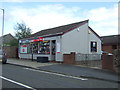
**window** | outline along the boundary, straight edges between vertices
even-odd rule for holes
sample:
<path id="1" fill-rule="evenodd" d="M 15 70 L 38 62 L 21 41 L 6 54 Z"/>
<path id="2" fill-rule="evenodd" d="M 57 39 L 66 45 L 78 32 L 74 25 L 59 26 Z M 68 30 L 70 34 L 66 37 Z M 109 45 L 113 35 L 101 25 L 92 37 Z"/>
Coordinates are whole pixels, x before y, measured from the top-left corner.
<path id="1" fill-rule="evenodd" d="M 34 53 L 38 53 L 38 42 L 36 42 L 32 44 L 33 52 Z"/>
<path id="2" fill-rule="evenodd" d="M 97 52 L 97 42 L 91 42 L 91 52 Z"/>
<path id="3" fill-rule="evenodd" d="M 50 41 L 41 41 L 40 43 L 39 41 L 39 46 L 38 53 L 41 54 L 50 54 Z"/>

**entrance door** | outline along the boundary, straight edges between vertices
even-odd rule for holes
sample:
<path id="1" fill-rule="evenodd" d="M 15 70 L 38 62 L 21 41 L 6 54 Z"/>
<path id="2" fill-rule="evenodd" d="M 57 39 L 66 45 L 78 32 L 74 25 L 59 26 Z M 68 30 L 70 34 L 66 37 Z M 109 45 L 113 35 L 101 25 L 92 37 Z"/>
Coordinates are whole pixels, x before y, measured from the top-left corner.
<path id="1" fill-rule="evenodd" d="M 51 56 L 51 60 L 55 61 L 56 55 L 56 40 L 52 40 L 51 43 L 51 53 L 52 51 Z"/>

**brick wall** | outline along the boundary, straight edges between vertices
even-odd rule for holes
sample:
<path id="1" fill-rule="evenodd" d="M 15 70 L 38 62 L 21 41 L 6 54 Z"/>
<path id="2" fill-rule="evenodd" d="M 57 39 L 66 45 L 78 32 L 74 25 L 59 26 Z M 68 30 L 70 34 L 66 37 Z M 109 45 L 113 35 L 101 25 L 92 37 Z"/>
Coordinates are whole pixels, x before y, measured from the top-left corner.
<path id="1" fill-rule="evenodd" d="M 75 64 L 75 54 L 76 53 L 72 52 L 69 54 L 64 54 L 63 57 L 64 61 L 62 62 L 65 64 Z"/>
<path id="2" fill-rule="evenodd" d="M 112 53 L 113 52 L 112 47 L 113 46 L 108 45 L 104 45 L 103 47 L 102 45 L 102 50 L 107 52 Z"/>
<path id="3" fill-rule="evenodd" d="M 109 55 L 103 54 L 102 59 L 102 69 L 106 69 L 109 70 L 114 71 L 113 66 L 113 55 Z"/>
<path id="4" fill-rule="evenodd" d="M 112 48 L 112 45 L 103 45 L 102 47 L 102 51 L 107 51 L 105 52 L 113 53 L 114 50 L 116 50 Z M 117 49 L 120 49 L 120 45 L 117 45 Z"/>
<path id="5" fill-rule="evenodd" d="M 5 53 L 6 53 L 8 58 L 17 58 L 18 56 L 17 48 L 19 47 L 15 46 L 6 46 L 4 47 Z"/>

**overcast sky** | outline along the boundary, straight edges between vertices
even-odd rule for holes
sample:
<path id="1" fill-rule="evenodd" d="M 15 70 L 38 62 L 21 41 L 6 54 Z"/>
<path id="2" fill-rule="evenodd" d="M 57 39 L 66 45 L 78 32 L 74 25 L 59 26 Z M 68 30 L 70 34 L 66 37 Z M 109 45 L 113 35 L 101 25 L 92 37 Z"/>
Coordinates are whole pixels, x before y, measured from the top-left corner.
<path id="1" fill-rule="evenodd" d="M 82 21 L 88 19 L 89 19 L 89 26 L 97 33 L 101 36 L 112 35 L 118 34 L 118 2 L 24 2 L 20 1 L 22 2 L 0 2 L 0 8 L 4 8 L 5 10 L 5 25 L 4 34 L 12 33 L 10 34 L 14 35 L 15 32 L 14 27 L 16 25 L 17 21 L 18 23 L 25 22 L 27 26 L 29 26 L 32 30 L 33 33 L 37 32 L 44 29 L 52 28 L 54 27 L 68 24 Z M 2 27 L 2 9 L 0 12 L 0 30 Z M 2 35 L 0 31 L 0 36 Z"/>

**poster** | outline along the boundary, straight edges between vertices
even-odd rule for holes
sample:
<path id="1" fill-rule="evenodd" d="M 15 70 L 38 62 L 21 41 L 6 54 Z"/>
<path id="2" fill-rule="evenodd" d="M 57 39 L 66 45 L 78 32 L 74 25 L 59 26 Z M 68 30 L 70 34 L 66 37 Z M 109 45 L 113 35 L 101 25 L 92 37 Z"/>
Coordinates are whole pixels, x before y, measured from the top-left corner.
<path id="1" fill-rule="evenodd" d="M 27 45 L 21 45 L 20 52 L 21 53 L 27 53 Z"/>

